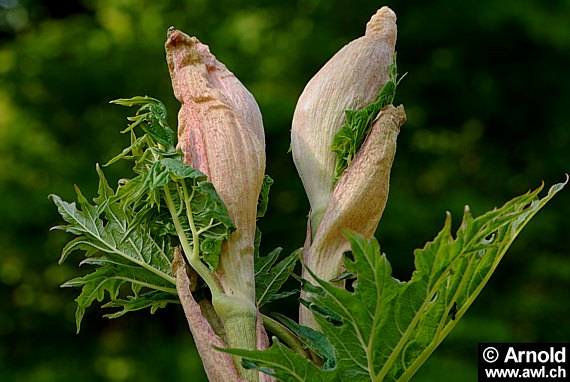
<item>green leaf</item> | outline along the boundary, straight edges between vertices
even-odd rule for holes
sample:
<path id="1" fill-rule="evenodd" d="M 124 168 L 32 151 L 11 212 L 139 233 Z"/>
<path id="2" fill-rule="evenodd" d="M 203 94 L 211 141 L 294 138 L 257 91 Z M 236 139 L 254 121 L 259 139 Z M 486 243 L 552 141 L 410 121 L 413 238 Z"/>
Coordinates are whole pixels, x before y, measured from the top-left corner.
<path id="1" fill-rule="evenodd" d="M 266 213 L 268 207 L 269 199 L 269 195 L 270 189 L 274 182 L 274 181 L 269 175 L 265 175 L 263 181 L 260 193 L 259 198 L 257 209 L 257 217 L 259 218 L 263 217 Z"/>
<path id="2" fill-rule="evenodd" d="M 389 68 L 390 78 L 384 85 L 379 93 L 377 101 L 357 110 L 345 110 L 346 122 L 335 134 L 332 141 L 331 150 L 336 153 L 336 165 L 335 169 L 334 184 L 337 181 L 355 157 L 370 131 L 373 122 L 376 118 L 383 107 L 393 103 L 395 97 L 397 85 L 405 75 L 398 79 L 397 67 L 395 54 L 393 63 Z"/>
<path id="3" fill-rule="evenodd" d="M 277 248 L 264 257 L 259 257 L 255 258 L 255 270 L 256 298 L 258 307 L 265 305 L 278 299 L 287 297 L 296 293 L 296 291 L 281 293 L 277 293 L 292 273 L 303 249 L 298 249 L 275 265 L 274 266 L 283 248 Z"/>
<path id="4" fill-rule="evenodd" d="M 160 209 L 166 188 L 173 196 L 173 200 L 177 213 L 177 218 L 184 229 L 185 235 L 189 243 L 193 245 L 195 239 L 199 241 L 198 246 L 203 260 L 207 263 L 211 270 L 217 269 L 222 247 L 222 243 L 235 229 L 225 206 L 214 188 L 212 183 L 206 180 L 206 175 L 182 162 L 182 156 L 175 153 L 161 151 L 154 148 L 148 148 L 136 162 L 134 170 L 140 174 L 135 178 L 128 181 L 117 193 L 113 200 L 127 200 L 134 205 L 135 210 L 139 204 L 144 209 L 155 206 Z M 152 222 L 171 221 L 172 216 L 164 210 L 162 214 L 151 213 L 147 214 L 138 213 L 138 224 L 147 224 L 152 226 Z M 176 234 L 171 223 L 169 233 Z M 166 230 L 167 224 L 161 225 Z M 193 233 L 191 226 L 196 229 Z"/>
<path id="5" fill-rule="evenodd" d="M 275 293 L 266 299 L 263 304 L 266 305 L 278 300 L 286 298 L 293 296 L 298 295 L 300 291 L 297 289 L 292 289 L 294 290 L 285 291 L 277 293 Z"/>
<path id="6" fill-rule="evenodd" d="M 207 264 L 211 271 L 215 271 L 218 266 L 222 249 L 222 244 L 235 229 L 235 227 L 229 215 L 225 206 L 214 188 L 213 184 L 208 181 L 197 181 L 198 178 L 194 178 L 189 182 L 187 178 L 180 182 L 175 183 L 173 187 L 177 189 L 177 194 L 174 194 L 174 204 L 179 208 L 181 201 L 185 207 L 187 212 L 177 216 L 185 230 L 185 234 L 189 243 L 194 246 L 195 241 L 199 241 L 200 254 L 203 261 Z"/>
<path id="7" fill-rule="evenodd" d="M 165 158 L 158 161 L 171 180 L 193 179 L 198 180 L 206 180 L 206 175 L 199 171 L 192 168 L 181 161 L 182 160 L 171 158 Z"/>
<path id="8" fill-rule="evenodd" d="M 161 102 L 148 96 L 112 101 L 123 106 L 139 106 L 136 115 L 128 119 L 133 122 L 127 129 L 131 135 L 131 145 L 108 163 L 121 159 L 133 160 L 134 178 L 122 178 L 116 191 L 109 185 L 100 167 L 96 167 L 99 178 L 98 194 L 92 205 L 76 186 L 77 202 L 66 202 L 56 195 L 50 195 L 67 225 L 53 227 L 77 236 L 63 247 L 60 264 L 76 251 L 82 251 L 87 258 L 80 263 L 96 267 L 92 273 L 69 281 L 62 286 L 82 287 L 77 303 L 76 321 L 78 330 L 85 311 L 94 301 L 102 301 L 108 296 L 110 301 L 103 306 L 123 309 L 107 317 L 118 317 L 130 311 L 150 307 L 152 312 L 170 302 L 177 301 L 176 281 L 172 269 L 175 247 L 182 246 L 191 264 L 208 286 L 216 286 L 211 273 L 218 266 L 223 242 L 235 228 L 222 201 L 206 175 L 183 163 L 183 154 L 175 149 L 175 135 L 166 123 L 166 110 Z M 135 126 L 140 126 L 145 135 L 136 138 Z M 129 284 L 131 293 L 121 286 Z"/>
<path id="9" fill-rule="evenodd" d="M 226 349 L 216 348 L 220 351 L 235 355 L 242 357 L 242 367 L 251 369 L 252 368 L 276 377 L 281 381 L 290 382 L 304 382 L 308 381 L 315 382 L 325 382 L 334 381 L 337 373 L 334 369 L 330 371 L 324 371 L 304 357 L 293 351 L 280 343 L 278 339 L 274 337 L 272 347 L 264 351 L 251 351 L 239 349 Z"/>
<path id="10" fill-rule="evenodd" d="M 133 137 L 131 145 L 124 149 L 122 152 L 111 159 L 104 165 L 108 166 L 116 162 L 121 159 L 131 160 L 140 157 L 145 146 L 151 145 L 151 143 L 146 135 L 141 136 L 143 137 L 136 138 L 133 133 Z"/>
<path id="11" fill-rule="evenodd" d="M 83 263 L 100 267 L 90 274 L 67 282 L 63 286 L 73 286 L 82 287 L 82 291 L 77 300 L 78 305 L 76 317 L 78 331 L 85 310 L 96 300 L 102 301 L 106 290 L 112 300 L 117 298 L 119 287 L 127 282 L 136 285 L 167 291 L 176 297 L 175 280 L 171 270 L 173 251 L 170 245 L 153 237 L 148 227 L 141 225 L 132 226 L 133 217 L 117 202 L 110 202 L 114 195 L 102 172 L 97 168 L 99 175 L 99 194 L 95 200 L 97 204 L 91 205 L 77 188 L 79 207 L 74 203 L 68 203 L 55 194 L 51 196 L 61 215 L 68 225 L 55 227 L 78 236 L 63 248 L 60 264 L 74 251 L 84 251 L 87 258 Z"/>
<path id="12" fill-rule="evenodd" d="M 128 99 L 119 99 L 111 101 L 111 103 L 128 107 L 139 106 L 135 116 L 127 118 L 132 122 L 124 132 L 133 131 L 135 127 L 140 126 L 145 133 L 149 135 L 151 139 L 159 144 L 164 148 L 168 150 L 173 149 L 176 144 L 176 134 L 168 125 L 166 120 L 167 116 L 166 108 L 162 102 L 156 99 L 146 96 L 138 96 Z"/>
<path id="13" fill-rule="evenodd" d="M 195 221 L 200 227 L 205 226 L 207 221 L 209 225 L 222 225 L 220 232 L 225 232 L 224 235 L 228 235 L 236 229 L 231 219 L 225 206 L 216 191 L 213 185 L 210 181 L 202 181 L 196 183 L 194 190 L 195 194 L 192 200 L 194 206 L 193 211 L 196 211 Z M 213 218 L 214 222 L 210 222 Z"/>
<path id="14" fill-rule="evenodd" d="M 107 291 L 111 302 L 106 307 L 122 306 L 124 310 L 108 317 L 117 317 L 140 306 L 162 307 L 166 302 L 176 300 L 175 278 L 171 271 L 173 255 L 171 240 L 176 241 L 167 211 L 158 209 L 159 203 L 152 206 L 143 204 L 155 193 L 161 194 L 161 188 L 169 187 L 175 190 L 175 204 L 188 236 L 193 240 L 188 218 L 189 215 L 198 234 L 200 252 L 204 260 L 213 270 L 218 266 L 222 243 L 234 228 L 226 209 L 210 182 L 205 181 L 205 175 L 181 163 L 177 164 L 174 159 L 167 158 L 157 161 L 163 170 L 151 177 L 144 173 L 129 181 L 115 193 L 108 183 L 101 169 L 97 166 L 99 177 L 98 196 L 94 199 L 95 205 L 90 204 L 77 187 L 78 204 L 66 202 L 56 195 L 51 196 L 61 215 L 68 225 L 53 227 L 76 235 L 63 249 L 60 264 L 74 251 L 83 251 L 87 259 L 81 263 L 98 267 L 92 274 L 66 282 L 64 286 L 82 287 L 82 292 L 76 300 L 78 304 L 76 319 L 78 330 L 85 311 L 95 300 L 102 301 Z M 119 287 L 129 282 L 133 290 L 142 287 L 167 293 L 171 296 L 152 302 L 146 297 L 155 295 L 144 294 L 145 300 L 136 294 L 118 302 Z M 185 200 L 191 208 L 186 214 Z M 185 196 L 186 186 L 192 193 Z"/>
<path id="15" fill-rule="evenodd" d="M 304 345 L 305 346 L 313 351 L 322 361 L 322 368 L 325 370 L 333 369 L 336 365 L 336 356 L 334 348 L 326 336 L 322 333 L 309 327 L 301 325 L 283 315 L 276 313 L 271 314 L 281 322 L 294 333 L 295 333 Z"/>
<path id="16" fill-rule="evenodd" d="M 542 200 L 538 195 L 542 188 L 514 198 L 501 207 L 476 218 L 466 208 L 462 223 L 454 238 L 451 234 L 451 219 L 448 213 L 444 226 L 435 239 L 420 250 L 415 251 L 415 271 L 410 281 L 402 282 L 393 278 L 390 264 L 385 255 L 381 255 L 378 243 L 374 238 L 368 241 L 356 233 L 346 232 L 346 236 L 351 243 L 354 260 L 345 259 L 346 270 L 357 278 L 353 283 L 353 292 L 339 288 L 326 281 L 315 278 L 318 285 L 309 296 L 314 312 L 321 311 L 315 318 L 335 350 L 337 362 L 333 370 L 320 367 L 276 341 L 270 349 L 264 351 L 226 350 L 226 352 L 247 358 L 247 366 L 259 369 L 268 368 L 283 381 L 408 381 L 466 312 L 486 283 L 516 236 L 536 213 L 569 182 L 567 177 L 566 182 L 554 185 Z M 330 313 L 340 318 L 341 325 L 330 321 Z"/>
<path id="17" fill-rule="evenodd" d="M 153 314 L 160 308 L 164 308 L 169 303 L 180 303 L 180 302 L 177 296 L 170 293 L 156 290 L 151 291 L 140 295 L 128 296 L 127 299 L 117 299 L 104 305 L 103 308 L 122 308 L 124 309 L 112 314 L 106 314 L 105 317 L 112 318 L 117 318 L 128 312 L 140 310 L 147 308 L 150 308 L 150 313 Z"/>
<path id="18" fill-rule="evenodd" d="M 153 305 L 154 310 L 160 307 L 164 307 L 167 302 L 176 302 L 178 299 L 175 287 L 164 283 L 162 279 L 137 267 L 132 266 L 119 262 L 113 262 L 111 259 L 96 258 L 87 260 L 100 260 L 98 261 L 84 261 L 82 264 L 86 263 L 100 266 L 88 275 L 70 280 L 63 284 L 62 287 L 82 287 L 80 295 L 76 299 L 78 306 L 76 312 L 76 320 L 77 332 L 80 331 L 81 322 L 86 309 L 96 300 L 100 302 L 104 300 L 107 292 L 110 299 L 115 304 L 107 304 L 102 307 L 120 307 L 124 305 L 118 299 L 120 288 L 125 284 L 131 284 L 133 289 L 137 289 L 136 286 L 157 289 L 161 291 L 163 297 L 161 301 L 156 301 L 152 304 L 145 305 L 145 307 Z M 117 317 L 127 312 L 135 309 L 129 309 L 125 308 L 123 311 L 107 316 L 111 318 Z M 129 299 L 137 300 L 137 296 L 128 296 Z M 107 266 L 101 266 L 103 261 L 108 261 Z"/>

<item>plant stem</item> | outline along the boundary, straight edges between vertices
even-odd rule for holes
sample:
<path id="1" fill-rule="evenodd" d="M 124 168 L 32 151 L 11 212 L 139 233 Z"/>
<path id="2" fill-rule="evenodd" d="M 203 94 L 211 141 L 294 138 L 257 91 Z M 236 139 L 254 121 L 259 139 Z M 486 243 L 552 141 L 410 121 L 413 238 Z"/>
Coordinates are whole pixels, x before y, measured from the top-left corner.
<path id="1" fill-rule="evenodd" d="M 192 195 L 189 195 L 187 188 L 184 182 L 181 182 L 181 185 L 183 192 L 184 205 L 186 206 L 186 214 L 192 234 L 193 242 L 197 244 L 193 246 L 193 250 L 191 256 L 194 260 L 199 260 L 199 234 L 196 227 L 192 214 L 191 204 L 190 203 L 194 193 L 194 189 L 192 189 Z"/>
<path id="2" fill-rule="evenodd" d="M 262 314 L 261 316 L 265 327 L 279 338 L 294 351 L 302 356 L 307 357 L 307 352 L 303 344 L 292 331 L 285 326 L 279 322 L 268 316 Z"/>
<path id="3" fill-rule="evenodd" d="M 219 294 L 212 297 L 213 306 L 223 322 L 226 337 L 226 341 L 229 348 L 240 349 L 255 350 L 257 343 L 256 329 L 257 311 L 255 305 L 241 298 L 223 294 Z M 253 369 L 247 370 L 242 367 L 238 357 L 234 356 L 234 363 L 240 375 L 248 381 L 257 382 L 259 376 L 257 371 Z"/>
<path id="4" fill-rule="evenodd" d="M 223 293 L 220 286 L 208 268 L 201 261 L 198 256 L 195 255 L 195 251 L 199 250 L 199 244 L 198 237 L 193 237 L 193 245 L 191 246 L 187 238 L 181 223 L 168 187 L 164 187 L 165 200 L 168 208 L 173 220 L 174 225 L 182 247 L 183 252 L 189 264 L 207 284 L 211 291 L 212 295 L 221 294 Z"/>
<path id="5" fill-rule="evenodd" d="M 181 193 L 185 207 L 192 237 L 192 246 L 189 242 L 179 218 L 179 213 L 176 208 L 168 187 L 164 188 L 165 200 L 173 221 L 185 257 L 190 265 L 207 284 L 212 294 L 212 303 L 223 324 L 228 347 L 252 350 L 256 349 L 257 342 L 256 333 L 256 319 L 257 309 L 253 303 L 240 297 L 226 295 L 213 274 L 199 258 L 199 234 L 194 223 L 190 202 L 192 196 L 188 194 L 187 188 L 183 184 Z M 247 370 L 242 367 L 237 357 L 233 357 L 236 368 L 241 376 L 247 380 L 254 382 L 258 381 L 258 372 L 254 370 Z"/>

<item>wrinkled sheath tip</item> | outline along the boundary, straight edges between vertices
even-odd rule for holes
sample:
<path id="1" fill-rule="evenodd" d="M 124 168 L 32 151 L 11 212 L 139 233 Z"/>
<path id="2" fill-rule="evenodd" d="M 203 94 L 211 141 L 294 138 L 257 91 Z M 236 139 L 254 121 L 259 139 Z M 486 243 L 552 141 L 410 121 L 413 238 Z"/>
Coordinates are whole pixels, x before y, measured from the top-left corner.
<path id="1" fill-rule="evenodd" d="M 366 30 L 365 34 L 368 35 L 376 33 L 385 33 L 396 34 L 396 24 L 397 18 L 395 13 L 388 7 L 384 6 L 377 11 L 371 18 L 366 26 Z M 394 38 L 395 41 L 395 35 Z"/>

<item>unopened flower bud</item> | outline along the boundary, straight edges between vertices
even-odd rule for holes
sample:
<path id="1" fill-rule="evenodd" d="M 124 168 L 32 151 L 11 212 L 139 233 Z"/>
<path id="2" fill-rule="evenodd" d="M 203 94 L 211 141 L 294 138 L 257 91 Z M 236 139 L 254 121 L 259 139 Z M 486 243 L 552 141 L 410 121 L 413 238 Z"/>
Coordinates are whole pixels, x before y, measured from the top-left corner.
<path id="1" fill-rule="evenodd" d="M 308 83 L 298 101 L 293 117 L 291 139 L 293 159 L 302 181 L 310 203 L 314 222 L 319 221 L 333 192 L 336 155 L 330 150 L 334 134 L 341 128 L 345 121 L 345 110 L 359 109 L 377 100 L 381 88 L 390 79 L 389 66 L 393 63 L 396 39 L 396 14 L 387 7 L 382 7 L 367 24 L 365 35 L 346 45 L 330 59 Z"/>
<path id="2" fill-rule="evenodd" d="M 338 181 L 323 216 L 317 232 L 305 257 L 306 263 L 309 269 L 316 269 L 319 277 L 328 281 L 341 273 L 343 253 L 350 250 L 350 245 L 342 233 L 341 229 L 357 232 L 369 239 L 374 233 L 385 208 L 388 196 L 390 173 L 396 150 L 396 144 L 401 125 L 405 122 L 406 116 L 403 106 L 396 107 L 389 105 L 384 107 L 373 124 L 372 129 L 365 142 L 354 159 Z"/>
<path id="3" fill-rule="evenodd" d="M 168 65 L 176 98 L 182 103 L 178 116 L 178 146 L 184 152 L 185 162 L 208 176 L 226 207 L 237 229 L 225 244 L 217 273 L 225 293 L 255 303 L 253 257 L 257 202 L 265 171 L 265 145 L 262 119 L 259 108 L 252 95 L 234 75 L 210 53 L 209 48 L 194 37 L 190 37 L 182 32 L 171 28 L 165 45 Z"/>
<path id="4" fill-rule="evenodd" d="M 390 173 L 396 150 L 396 143 L 400 128 L 407 118 L 403 106 L 396 107 L 389 105 L 381 110 L 365 142 L 354 159 L 337 182 L 320 224 L 311 242 L 308 237 L 303 257 L 306 268 L 302 269 L 304 278 L 314 283 L 311 273 L 307 272 L 307 268 L 320 279 L 330 281 L 339 276 L 344 268 L 344 253 L 350 249 L 350 244 L 343 234 L 342 230 L 354 231 L 369 239 L 374 233 L 384 210 L 388 197 Z M 301 324 L 318 329 L 318 326 L 311 312 L 301 305 L 299 314 Z M 303 299 L 307 295 L 302 293 Z M 343 285 L 342 280 L 338 284 Z"/>

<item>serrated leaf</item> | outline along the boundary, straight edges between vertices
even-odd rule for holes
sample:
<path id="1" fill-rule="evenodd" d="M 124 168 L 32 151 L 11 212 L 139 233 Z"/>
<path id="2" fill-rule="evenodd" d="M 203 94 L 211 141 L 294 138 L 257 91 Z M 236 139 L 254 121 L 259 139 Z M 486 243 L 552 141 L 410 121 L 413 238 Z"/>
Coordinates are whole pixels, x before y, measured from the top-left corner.
<path id="1" fill-rule="evenodd" d="M 281 298 L 287 297 L 293 294 L 288 292 L 280 294 L 277 293 L 292 273 L 296 264 L 300 257 L 302 250 L 298 249 L 275 265 L 274 266 L 283 248 L 277 248 L 266 256 L 255 259 L 255 268 L 256 300 L 259 307 Z"/>
<path id="2" fill-rule="evenodd" d="M 173 251 L 169 244 L 164 242 L 157 242 L 146 225 L 132 224 L 134 220 L 128 209 L 116 202 L 111 201 L 115 195 L 99 167 L 97 167 L 99 178 L 99 192 L 95 200 L 96 204 L 91 205 L 77 187 L 78 206 L 74 203 L 68 203 L 55 194 L 51 196 L 61 215 L 68 225 L 55 227 L 78 236 L 69 242 L 63 249 L 60 264 L 74 251 L 84 251 L 87 258 L 81 263 L 99 266 L 93 273 L 67 282 L 63 285 L 82 287 L 82 291 L 77 300 L 78 305 L 76 317 L 78 330 L 85 310 L 96 300 L 101 301 L 106 290 L 112 300 L 116 299 L 119 287 L 126 282 L 156 289 L 167 290 L 175 294 L 175 280 L 171 270 Z"/>
<path id="3" fill-rule="evenodd" d="M 117 318 L 129 312 L 150 308 L 150 313 L 154 314 L 158 309 L 163 308 L 169 303 L 180 303 L 177 295 L 171 293 L 155 290 L 139 295 L 129 296 L 126 299 L 117 299 L 103 305 L 103 308 L 122 308 L 122 310 L 115 312 L 117 313 L 103 315 L 104 317 L 111 318 Z"/>
<path id="4" fill-rule="evenodd" d="M 309 327 L 301 325 L 285 316 L 277 313 L 271 314 L 276 318 L 294 333 L 295 333 L 304 345 L 313 351 L 318 356 L 322 359 L 322 368 L 325 370 L 333 369 L 336 365 L 336 356 L 334 348 L 326 336 L 322 333 Z"/>
<path id="5" fill-rule="evenodd" d="M 297 289 L 292 289 L 294 290 L 285 291 L 277 293 L 275 293 L 269 297 L 265 300 L 264 305 L 266 305 L 278 300 L 286 298 L 293 296 L 298 295 L 300 291 Z"/>
<path id="6" fill-rule="evenodd" d="M 182 156 L 174 153 L 148 148 L 135 165 L 135 171 L 140 174 L 136 177 L 129 180 L 118 190 L 113 200 L 130 203 L 132 210 L 138 210 L 136 223 L 152 226 L 154 222 L 158 222 L 163 233 L 169 232 L 175 234 L 171 223 L 161 224 L 162 221 L 171 222 L 173 217 L 163 208 L 164 213 L 158 217 L 156 211 L 161 210 L 165 189 L 172 195 L 174 206 L 177 212 L 177 218 L 184 229 L 188 242 L 193 245 L 195 233 L 200 241 L 199 246 L 202 259 L 207 263 L 211 270 L 215 270 L 218 266 L 222 243 L 235 228 L 225 206 L 214 188 L 212 183 L 206 180 L 207 176 L 201 172 L 181 162 Z M 192 232 L 191 225 L 196 229 Z"/>
<path id="7" fill-rule="evenodd" d="M 372 123 L 376 118 L 383 107 L 393 103 L 395 97 L 397 85 L 405 75 L 398 79 L 398 75 L 396 61 L 396 55 L 394 55 L 394 62 L 389 68 L 390 79 L 383 86 L 376 101 L 358 110 L 345 110 L 346 123 L 334 134 L 331 149 L 336 155 L 336 163 L 334 181 L 335 183 L 353 160 L 363 144 L 372 126 Z"/>
<path id="8" fill-rule="evenodd" d="M 325 382 L 334 381 L 336 376 L 336 370 L 324 371 L 308 360 L 280 343 L 278 339 L 274 337 L 272 346 L 268 349 L 264 351 L 251 351 L 239 349 L 226 349 L 216 348 L 221 351 L 242 357 L 242 365 L 245 368 L 252 368 L 276 377 L 281 381 L 288 382 Z"/>
<path id="9" fill-rule="evenodd" d="M 67 203 L 57 196 L 51 196 L 62 216 L 70 224 L 58 228 L 79 236 L 64 246 L 60 263 L 66 260 L 70 253 L 77 251 L 84 251 L 87 258 L 83 263 L 98 266 L 94 272 L 83 277 L 74 279 L 62 285 L 66 287 L 73 286 L 83 288 L 77 300 L 76 322 L 78 331 L 85 311 L 95 300 L 102 301 L 107 290 L 111 300 L 116 299 L 120 286 L 127 282 L 151 288 L 167 290 L 175 294 L 175 280 L 171 270 L 173 252 L 170 247 L 156 242 L 147 230 L 140 226 L 132 229 L 128 225 L 128 220 L 123 211 L 114 204 L 90 205 L 79 191 L 78 196 L 82 209 L 77 208 L 75 203 Z M 106 214 L 106 223 L 101 218 L 101 214 Z M 104 186 L 100 186 L 100 191 L 108 192 Z M 104 256 L 92 257 L 103 253 L 107 254 Z"/>
<path id="10" fill-rule="evenodd" d="M 138 126 L 156 142 L 167 149 L 175 148 L 176 140 L 176 134 L 168 125 L 166 120 L 167 116 L 166 108 L 162 102 L 151 97 L 145 96 L 139 96 L 128 99 L 119 99 L 111 101 L 111 103 L 128 107 L 139 106 L 135 116 L 128 119 L 134 122 L 123 132 L 131 131 Z"/>
<path id="11" fill-rule="evenodd" d="M 64 287 L 82 287 L 80 295 L 76 299 L 78 306 L 76 312 L 76 320 L 77 332 L 79 332 L 82 318 L 86 309 L 96 300 L 100 302 L 104 300 L 106 292 L 109 298 L 112 302 L 116 301 L 119 295 L 119 291 L 122 285 L 130 283 L 142 287 L 158 289 L 163 293 L 170 296 L 169 301 L 171 302 L 177 300 L 176 290 L 172 285 L 165 283 L 163 279 L 156 275 L 145 271 L 144 269 L 123 263 L 124 260 L 116 257 L 114 260 L 110 258 L 101 257 L 87 259 L 81 263 L 100 266 L 91 273 L 68 281 L 61 286 Z M 124 310 L 120 315 L 134 309 Z M 164 304 L 156 307 L 162 307 L 166 304 Z M 114 305 L 106 304 L 109 307 Z"/>
<path id="12" fill-rule="evenodd" d="M 390 264 L 385 255 L 381 255 L 378 243 L 374 238 L 368 241 L 356 233 L 345 232 L 351 244 L 354 261 L 345 259 L 346 270 L 356 277 L 353 293 L 314 276 L 318 286 L 310 296 L 312 307 L 319 307 L 325 314 L 316 314 L 315 318 L 336 352 L 337 366 L 331 370 L 317 367 L 310 361 L 276 342 L 266 351 L 225 350 L 230 353 L 245 357 L 250 368 L 269 368 L 283 381 L 320 381 L 408 381 L 455 325 L 475 299 L 518 234 L 534 215 L 568 182 L 568 177 L 566 182 L 554 185 L 543 199 L 537 197 L 542 187 L 513 199 L 504 205 L 477 218 L 473 218 L 467 208 L 455 238 L 451 234 L 451 218 L 448 214 L 443 228 L 434 240 L 415 252 L 415 271 L 410 281 L 402 282 L 393 278 Z M 342 324 L 338 326 L 328 321 L 331 312 L 341 318 Z"/>
<path id="13" fill-rule="evenodd" d="M 81 287 L 82 289 L 80 294 L 75 300 L 78 304 L 75 314 L 76 325 L 77 333 L 79 333 L 81 326 L 81 322 L 86 309 L 96 300 L 100 302 L 105 298 L 105 293 L 108 293 L 111 299 L 116 299 L 119 292 L 119 288 L 126 282 L 115 276 L 111 270 L 105 269 L 97 269 L 92 273 L 83 277 L 70 280 L 63 284 L 62 287 Z"/>
<path id="14" fill-rule="evenodd" d="M 213 272 L 218 265 L 223 242 L 235 228 L 222 201 L 206 175 L 183 163 L 183 154 L 175 149 L 175 136 L 166 123 L 166 110 L 160 101 L 147 97 L 136 97 L 129 99 L 122 99 L 111 102 L 122 105 L 139 107 L 135 116 L 128 119 L 132 122 L 126 130 L 131 133 L 131 145 L 109 163 L 122 159 L 134 160 L 133 172 L 137 175 L 130 179 L 123 178 L 115 191 L 108 183 L 100 167 L 96 167 L 99 178 L 98 194 L 92 205 L 76 186 L 77 203 L 68 203 L 56 195 L 50 195 L 67 225 L 53 227 L 78 236 L 65 245 L 59 263 L 66 260 L 70 254 L 80 250 L 87 258 L 80 263 L 96 267 L 93 272 L 65 283 L 64 286 L 81 287 L 76 316 L 78 330 L 85 311 L 95 300 L 102 301 L 107 295 L 110 301 L 104 307 L 122 307 L 122 311 L 107 315 L 115 318 L 127 312 L 148 307 L 153 311 L 169 302 L 177 301 L 176 281 L 172 271 L 174 247 L 181 245 L 198 261 L 204 261 Z M 124 287 L 119 300 L 119 290 L 123 284 L 130 284 L 130 295 Z M 138 125 L 145 134 L 137 139 L 135 132 Z M 205 283 L 208 270 L 200 274 Z"/>

